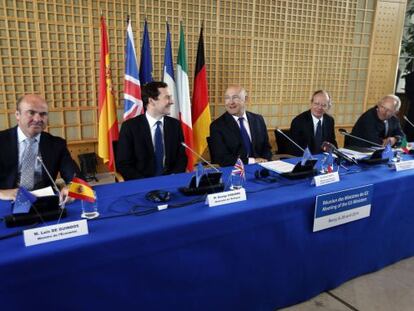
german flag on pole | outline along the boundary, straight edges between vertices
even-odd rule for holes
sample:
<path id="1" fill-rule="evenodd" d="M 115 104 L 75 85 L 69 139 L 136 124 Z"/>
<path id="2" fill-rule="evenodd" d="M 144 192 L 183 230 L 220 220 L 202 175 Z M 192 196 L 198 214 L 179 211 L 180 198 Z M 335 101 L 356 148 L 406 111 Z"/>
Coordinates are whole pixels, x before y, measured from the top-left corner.
<path id="1" fill-rule="evenodd" d="M 116 109 L 112 87 L 109 52 L 109 47 L 105 21 L 103 16 L 101 16 L 101 41 L 100 64 L 99 90 L 98 107 L 98 156 L 102 158 L 104 163 L 107 164 L 110 171 L 114 171 L 115 167 L 114 158 L 113 141 L 117 141 L 119 135 Z"/>
<path id="2" fill-rule="evenodd" d="M 68 192 L 68 196 L 71 197 L 81 200 L 89 201 L 90 202 L 94 202 L 96 199 L 94 192 L 92 188 L 88 183 L 81 179 L 76 177 L 74 177 L 70 185 L 69 186 Z"/>
<path id="3" fill-rule="evenodd" d="M 193 89 L 192 107 L 193 137 L 194 148 L 196 152 L 202 155 L 206 150 L 207 146 L 206 138 L 209 136 L 209 128 L 211 121 L 210 111 L 209 107 L 208 88 L 204 53 L 203 32 L 203 25 L 201 28 L 197 51 L 197 55 L 195 73 L 195 79 Z"/>

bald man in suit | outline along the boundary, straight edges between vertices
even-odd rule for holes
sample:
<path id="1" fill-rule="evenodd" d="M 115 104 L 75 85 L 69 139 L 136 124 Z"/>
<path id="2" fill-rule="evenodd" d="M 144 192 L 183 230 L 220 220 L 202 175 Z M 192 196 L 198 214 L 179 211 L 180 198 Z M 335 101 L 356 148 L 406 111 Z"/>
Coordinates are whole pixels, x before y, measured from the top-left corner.
<path id="1" fill-rule="evenodd" d="M 37 157 L 40 157 L 50 174 L 54 181 L 59 173 L 67 185 L 70 182 L 75 174 L 79 175 L 79 169 L 71 157 L 66 145 L 66 141 L 59 137 L 54 136 L 44 131 L 47 125 L 48 117 L 48 105 L 43 97 L 31 93 L 20 98 L 17 102 L 16 116 L 17 126 L 0 132 L 0 171 L 0 199 L 7 200 L 14 200 L 16 196 L 18 186 L 23 186 L 30 191 L 48 186 L 54 186 Z M 60 189 L 62 198 L 67 198 L 67 188 Z M 25 160 L 25 156 L 31 148 L 31 155 L 30 160 Z"/>
<path id="2" fill-rule="evenodd" d="M 245 164 L 250 164 L 264 162 L 270 160 L 272 156 L 266 125 L 262 116 L 251 112 L 246 111 L 246 107 L 248 99 L 247 93 L 245 89 L 238 85 L 230 85 L 225 92 L 225 104 L 226 112 L 210 124 L 210 140 L 209 146 L 213 161 L 221 166 L 230 166 L 235 164 L 239 156 Z"/>
<path id="3" fill-rule="evenodd" d="M 290 137 L 300 146 L 304 149 L 307 147 L 314 154 L 322 153 L 321 146 L 324 141 L 330 142 L 337 147 L 335 132 L 335 126 L 334 119 L 327 113 L 332 106 L 331 96 L 324 90 L 319 90 L 314 92 L 311 98 L 310 109 L 298 115 L 292 120 L 290 130 Z M 297 156 L 301 156 L 304 152 L 295 146 L 291 146 L 289 154 L 290 153 Z"/>

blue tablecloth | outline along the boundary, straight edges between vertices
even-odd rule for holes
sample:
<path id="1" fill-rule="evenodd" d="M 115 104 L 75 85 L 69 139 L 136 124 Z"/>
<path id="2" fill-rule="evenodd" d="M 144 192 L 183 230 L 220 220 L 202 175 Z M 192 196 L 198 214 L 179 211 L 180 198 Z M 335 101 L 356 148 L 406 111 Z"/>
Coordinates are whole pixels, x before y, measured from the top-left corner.
<path id="1" fill-rule="evenodd" d="M 378 269 L 414 254 L 414 196 L 413 171 L 396 172 L 383 165 L 356 173 L 357 167 L 343 174 L 339 183 L 318 187 L 310 186 L 310 179 L 294 182 L 281 179 L 275 183 L 267 183 L 253 178 L 258 165 L 247 166 L 247 201 L 210 208 L 201 202 L 140 216 L 111 217 L 133 210 L 155 206 L 144 199 L 145 193 L 153 189 L 166 189 L 174 192 L 171 204 L 192 200 L 176 192 L 177 187 L 187 185 L 192 174 L 181 174 L 96 187 L 102 218 L 88 222 L 90 235 L 25 248 L 22 235 L 0 240 L 0 301 L 4 310 L 22 310 L 26 308 L 48 310 L 131 310 L 271 310 L 303 301 L 323 291 L 331 289 L 352 278 Z M 315 233 L 312 232 L 315 201 L 316 195 L 374 183 L 374 193 L 370 217 Z M 80 202 L 75 202 L 68 207 L 69 216 L 64 221 L 77 220 L 80 216 Z M 1 202 L 0 217 L 9 213 L 8 202 Z M 20 229 L 8 229 L 1 224 L 0 236 L 12 233 Z M 224 180 L 229 175 L 225 169 Z"/>

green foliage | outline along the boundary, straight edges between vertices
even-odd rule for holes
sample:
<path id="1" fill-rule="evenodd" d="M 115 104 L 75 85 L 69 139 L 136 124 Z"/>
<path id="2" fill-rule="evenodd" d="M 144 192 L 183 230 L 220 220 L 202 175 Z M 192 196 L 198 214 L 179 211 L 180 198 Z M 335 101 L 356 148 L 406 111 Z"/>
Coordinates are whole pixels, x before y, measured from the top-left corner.
<path id="1" fill-rule="evenodd" d="M 407 5 L 408 7 L 406 12 L 406 16 L 408 20 L 407 31 L 402 40 L 401 47 L 401 51 L 407 58 L 407 60 L 405 70 L 405 74 L 410 74 L 408 73 L 414 72 L 414 24 L 412 21 L 414 13 L 414 1 L 410 1 Z"/>

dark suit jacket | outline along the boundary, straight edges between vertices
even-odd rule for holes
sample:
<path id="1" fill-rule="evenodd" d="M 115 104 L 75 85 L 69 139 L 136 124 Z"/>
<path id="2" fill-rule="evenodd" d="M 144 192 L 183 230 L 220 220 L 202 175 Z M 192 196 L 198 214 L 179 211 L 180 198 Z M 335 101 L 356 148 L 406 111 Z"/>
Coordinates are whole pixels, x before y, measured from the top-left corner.
<path id="1" fill-rule="evenodd" d="M 308 110 L 300 114 L 293 119 L 291 123 L 290 132 L 290 136 L 297 144 L 303 148 L 309 147 L 309 150 L 314 153 L 316 146 L 314 146 L 314 128 L 312 116 L 310 110 Z M 335 126 L 333 117 L 325 113 L 323 117 L 322 130 L 322 142 L 327 141 L 333 144 L 337 147 L 337 144 L 335 134 Z M 291 143 L 290 152 L 288 153 L 298 156 L 302 156 L 303 152 L 298 148 Z M 317 154 L 323 151 L 319 148 L 317 148 Z"/>
<path id="2" fill-rule="evenodd" d="M 117 148 L 116 163 L 117 171 L 122 175 L 125 180 L 136 179 L 155 176 L 155 155 L 148 121 L 144 114 L 126 121 L 122 125 Z M 165 153 L 165 159 L 163 175 L 174 173 L 186 172 L 187 158 L 184 147 L 180 143 L 184 141 L 183 134 L 179 121 L 165 115 L 163 125 Z"/>
<path id="3" fill-rule="evenodd" d="M 359 137 L 372 142 L 382 145 L 383 141 L 386 137 L 385 134 L 385 126 L 384 121 L 378 118 L 377 110 L 377 106 L 374 106 L 366 111 L 359 117 L 352 130 L 351 134 L 354 136 Z M 401 128 L 400 123 L 398 117 L 392 116 L 388 121 L 389 128 L 387 137 L 403 137 L 404 133 Z M 346 135 L 344 143 L 345 147 L 370 147 L 374 145 L 348 136 Z"/>
<path id="4" fill-rule="evenodd" d="M 239 126 L 232 116 L 227 111 L 225 113 L 210 124 L 210 136 L 209 140 L 210 144 L 210 150 L 213 161 L 221 166 L 231 166 L 235 164 L 239 156 L 244 163 L 248 163 L 247 154 L 243 144 Z M 262 116 L 251 112 L 246 112 L 250 130 L 253 148 L 251 157 L 257 158 L 258 157 L 264 158 L 270 160 L 272 157 L 271 148 L 269 141 L 267 129 L 264 120 Z"/>
<path id="5" fill-rule="evenodd" d="M 52 178 L 55 180 L 59 172 L 66 183 L 70 182 L 75 174 L 79 175 L 79 168 L 73 160 L 67 148 L 65 139 L 58 137 L 42 131 L 39 146 L 39 151 L 43 161 L 50 173 Z M 8 189 L 17 188 L 19 180 L 18 163 L 18 150 L 17 127 L 14 127 L 0 132 L 0 189 Z M 40 182 L 36 183 L 34 189 L 37 189 L 48 186 L 52 186 L 52 183 L 48 177 L 44 169 L 42 169 L 42 178 Z"/>

